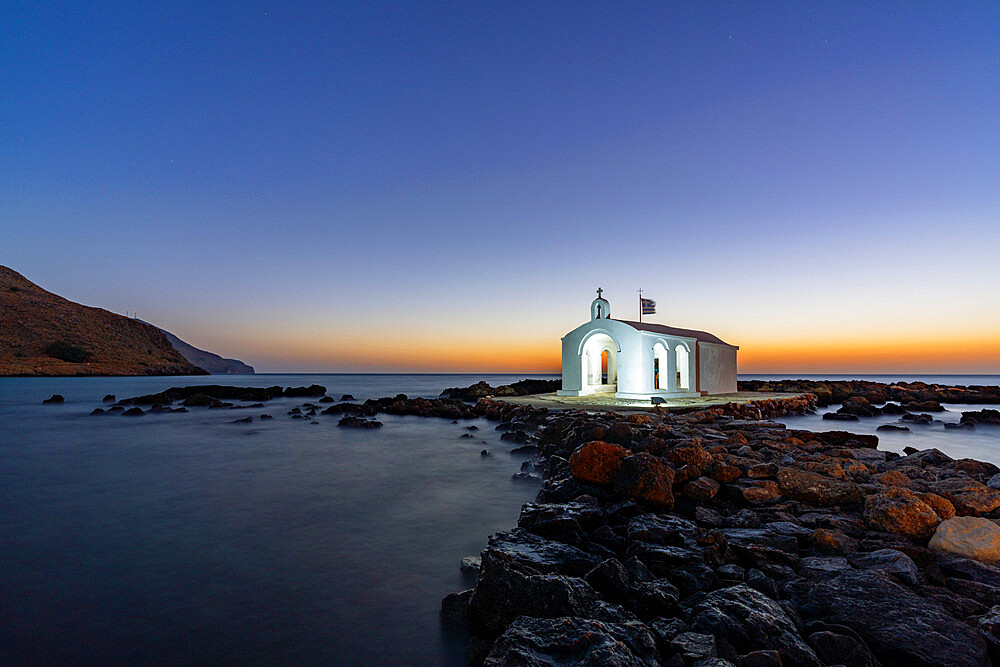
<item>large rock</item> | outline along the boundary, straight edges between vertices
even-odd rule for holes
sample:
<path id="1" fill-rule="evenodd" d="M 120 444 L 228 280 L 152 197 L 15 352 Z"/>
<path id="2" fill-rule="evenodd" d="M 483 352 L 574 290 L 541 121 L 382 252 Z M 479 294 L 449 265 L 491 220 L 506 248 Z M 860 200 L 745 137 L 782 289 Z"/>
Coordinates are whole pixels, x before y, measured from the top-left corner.
<path id="1" fill-rule="evenodd" d="M 898 550 L 885 548 L 870 552 L 855 554 L 851 559 L 851 564 L 860 569 L 877 569 L 888 573 L 911 585 L 918 585 L 918 568 L 910 557 Z"/>
<path id="2" fill-rule="evenodd" d="M 594 589 L 582 579 L 552 574 L 537 574 L 530 566 L 502 560 L 491 548 L 483 551 L 483 559 L 479 577 L 468 605 L 468 615 L 470 626 L 477 635 L 488 638 L 495 637 L 519 616 L 526 615 L 542 618 L 570 616 L 616 620 L 606 613 Z"/>
<path id="3" fill-rule="evenodd" d="M 1000 528 L 993 522 L 984 518 L 968 516 L 958 516 L 943 522 L 936 529 L 928 545 L 932 550 L 987 562 L 1000 562 Z"/>
<path id="4" fill-rule="evenodd" d="M 950 557 L 939 561 L 939 566 L 943 572 L 952 577 L 957 577 L 974 581 L 982 584 L 1000 588 L 1000 568 L 971 559 L 958 557 Z"/>
<path id="5" fill-rule="evenodd" d="M 627 527 L 627 533 L 629 540 L 646 542 L 659 545 L 682 546 L 689 540 L 693 540 L 697 528 L 695 524 L 686 519 L 677 516 L 652 514 L 641 514 L 629 520 Z"/>
<path id="6" fill-rule="evenodd" d="M 615 444 L 599 441 L 592 441 L 581 446 L 570 455 L 569 463 L 573 476 L 580 480 L 600 484 L 610 484 L 621 467 L 622 460 L 632 453 L 627 449 Z"/>
<path id="7" fill-rule="evenodd" d="M 834 576 L 820 579 L 791 581 L 784 586 L 784 592 L 794 604 L 804 621 L 818 620 L 847 626 L 860 635 L 883 665 L 978 667 L 988 664 L 986 644 L 975 630 L 948 614 L 939 603 L 918 596 L 877 570 L 846 570 Z"/>
<path id="8" fill-rule="evenodd" d="M 715 635 L 719 657 L 734 661 L 739 655 L 758 650 L 773 650 L 778 652 L 785 667 L 808 666 L 818 666 L 822 664 L 813 651 L 801 637 L 795 625 L 778 604 L 756 590 L 744 584 L 711 592 L 693 607 L 691 614 L 691 628 L 696 632 Z"/>
<path id="9" fill-rule="evenodd" d="M 980 633 L 989 645 L 994 658 L 1000 657 L 1000 606 L 994 606 L 978 620 L 978 626 Z"/>
<path id="10" fill-rule="evenodd" d="M 495 559 L 507 564 L 514 564 L 521 567 L 527 566 L 531 571 L 544 574 L 555 573 L 581 576 L 592 569 L 601 562 L 600 558 L 572 546 L 537 536 L 521 528 L 503 531 L 491 536 L 484 554 L 489 553 Z"/>
<path id="11" fill-rule="evenodd" d="M 862 497 L 861 489 L 855 484 L 795 468 L 785 467 L 778 471 L 778 483 L 782 492 L 786 497 L 815 505 L 834 505 L 856 503 L 861 501 Z"/>
<path id="12" fill-rule="evenodd" d="M 849 634 L 841 634 L 826 630 L 820 630 L 809 635 L 808 641 L 822 661 L 828 665 L 849 665 L 853 667 L 871 667 L 875 664 L 869 651 L 861 640 Z"/>
<path id="13" fill-rule="evenodd" d="M 634 666 L 659 664 L 655 640 L 649 629 L 640 623 L 607 623 L 596 620 L 566 617 L 546 619 L 523 616 L 516 619 L 495 642 L 484 663 L 488 666 L 591 665 Z"/>
<path id="14" fill-rule="evenodd" d="M 935 482 L 930 485 L 930 490 L 937 494 L 942 496 L 952 503 L 958 515 L 980 515 L 988 513 L 1000 507 L 1000 492 L 970 478 L 956 477 Z"/>
<path id="15" fill-rule="evenodd" d="M 658 457 L 645 453 L 640 453 L 623 458 L 613 481 L 614 490 L 658 508 L 665 509 L 672 508 L 674 501 L 672 490 L 674 471 Z"/>
<path id="16" fill-rule="evenodd" d="M 874 494 L 865 498 L 864 509 L 864 519 L 869 526 L 919 539 L 927 538 L 932 534 L 939 521 L 938 516 L 933 509 L 912 492 L 901 487 L 891 487 L 878 494 Z"/>
<path id="17" fill-rule="evenodd" d="M 585 534 L 595 529 L 604 523 L 604 513 L 600 507 L 588 504 L 572 502 L 561 504 L 545 504 L 527 503 L 522 507 L 518 522 L 519 526 L 539 536 L 570 544 L 578 544 L 584 542 Z"/>

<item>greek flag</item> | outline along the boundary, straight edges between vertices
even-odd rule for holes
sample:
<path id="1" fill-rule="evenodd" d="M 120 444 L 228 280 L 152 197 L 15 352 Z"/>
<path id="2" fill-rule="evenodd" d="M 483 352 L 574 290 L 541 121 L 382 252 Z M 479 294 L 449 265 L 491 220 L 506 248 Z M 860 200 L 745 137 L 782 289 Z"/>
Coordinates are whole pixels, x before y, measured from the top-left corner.
<path id="1" fill-rule="evenodd" d="M 654 300 L 640 297 L 641 313 L 644 315 L 655 314 L 655 305 L 656 305 Z"/>

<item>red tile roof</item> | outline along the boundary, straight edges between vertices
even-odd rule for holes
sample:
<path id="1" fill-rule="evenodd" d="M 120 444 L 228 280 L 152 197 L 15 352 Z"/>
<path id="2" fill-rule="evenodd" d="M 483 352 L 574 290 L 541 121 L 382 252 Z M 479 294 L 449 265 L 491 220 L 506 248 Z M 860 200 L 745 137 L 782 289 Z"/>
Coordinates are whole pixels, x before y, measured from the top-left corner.
<path id="1" fill-rule="evenodd" d="M 680 337 L 694 338 L 701 342 L 729 345 L 714 335 L 703 331 L 685 329 L 673 327 L 652 323 L 640 322 L 621 320 L 617 320 L 638 330 Z"/>

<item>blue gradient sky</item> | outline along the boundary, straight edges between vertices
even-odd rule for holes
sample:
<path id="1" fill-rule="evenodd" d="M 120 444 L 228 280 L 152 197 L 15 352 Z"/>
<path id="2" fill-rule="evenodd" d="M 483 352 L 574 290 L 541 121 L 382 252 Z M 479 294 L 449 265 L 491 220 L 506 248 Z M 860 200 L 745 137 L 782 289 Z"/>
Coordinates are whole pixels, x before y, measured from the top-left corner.
<path id="1" fill-rule="evenodd" d="M 1000 352 L 1000 6 L 996 3 L 604 3 L 460 3 L 393 7 L 386 3 L 79 3 L 0 4 L 0 261 L 61 296 L 120 312 L 133 310 L 190 342 L 269 370 L 552 370 L 558 366 L 559 337 L 585 319 L 594 288 L 604 286 L 615 316 L 635 318 L 635 288 L 642 287 L 660 304 L 655 321 L 709 330 L 740 346 L 743 372 L 999 372 Z"/>

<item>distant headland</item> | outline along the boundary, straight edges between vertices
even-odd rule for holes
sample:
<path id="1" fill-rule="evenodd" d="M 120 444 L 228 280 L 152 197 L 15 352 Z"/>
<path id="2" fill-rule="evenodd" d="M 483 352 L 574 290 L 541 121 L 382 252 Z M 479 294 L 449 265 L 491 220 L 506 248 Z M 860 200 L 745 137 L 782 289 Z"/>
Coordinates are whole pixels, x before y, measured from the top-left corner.
<path id="1" fill-rule="evenodd" d="M 0 376 L 91 376 L 253 374 L 255 369 L 237 360 L 223 358 L 190 345 L 172 334 L 143 321 L 75 303 L 43 289 L 8 267 L 0 266 Z"/>

